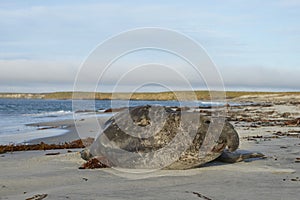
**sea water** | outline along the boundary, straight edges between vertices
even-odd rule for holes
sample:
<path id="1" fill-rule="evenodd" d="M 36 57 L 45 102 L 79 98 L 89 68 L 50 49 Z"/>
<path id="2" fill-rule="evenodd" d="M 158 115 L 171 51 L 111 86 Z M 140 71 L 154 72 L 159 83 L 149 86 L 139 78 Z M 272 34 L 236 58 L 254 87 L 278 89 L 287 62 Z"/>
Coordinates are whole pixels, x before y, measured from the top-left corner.
<path id="1" fill-rule="evenodd" d="M 111 108 L 118 108 L 131 106 L 148 105 L 179 106 L 190 106 L 194 107 L 201 106 L 209 106 L 209 103 L 195 102 L 161 101 L 144 101 L 134 100 L 130 101 L 122 100 L 97 100 L 93 101 L 89 100 L 81 100 L 73 109 L 72 104 L 72 100 L 55 100 L 33 99 L 0 99 L 0 144 L 21 143 L 34 139 L 59 135 L 64 134 L 67 130 L 59 129 L 55 129 L 37 130 L 37 128 L 33 126 L 27 126 L 27 124 L 73 119 L 73 115 L 75 112 L 86 116 L 84 117 L 89 117 L 89 110 L 96 111 L 100 111 L 98 115 L 101 118 L 101 111 Z"/>

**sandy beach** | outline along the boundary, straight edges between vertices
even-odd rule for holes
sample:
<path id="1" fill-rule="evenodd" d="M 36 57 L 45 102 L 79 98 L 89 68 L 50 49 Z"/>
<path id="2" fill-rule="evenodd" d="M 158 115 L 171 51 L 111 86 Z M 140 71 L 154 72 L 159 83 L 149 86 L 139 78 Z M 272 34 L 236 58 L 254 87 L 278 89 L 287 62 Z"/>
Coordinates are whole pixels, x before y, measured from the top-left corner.
<path id="1" fill-rule="evenodd" d="M 40 1 L 0 0 L 0 200 L 253 200 L 300 200 L 300 0 L 229 1 L 154 1 L 46 0 Z"/>
<path id="2" fill-rule="evenodd" d="M 239 151 L 261 152 L 265 155 L 265 159 L 254 159 L 231 164 L 214 161 L 200 168 L 185 170 L 161 170 L 148 173 L 124 173 L 111 168 L 103 169 L 79 170 L 79 166 L 85 162 L 80 157 L 80 149 L 73 149 L 69 151 L 65 149 L 58 150 L 15 152 L 0 154 L 1 165 L 0 184 L 0 199 L 29 199 L 37 195 L 44 195 L 45 199 L 107 199 L 111 200 L 132 199 L 200 199 L 212 200 L 227 199 L 273 199 L 299 199 L 300 187 L 300 126 L 298 118 L 300 118 L 300 96 L 263 95 L 265 96 L 243 96 L 230 101 L 241 102 L 249 101 L 266 103 L 259 106 L 228 107 L 228 119 L 234 126 L 240 137 L 240 144 Z M 45 142 L 50 143 L 56 143 L 60 141 L 71 141 L 79 138 L 74 125 L 69 120 L 60 122 L 39 124 L 41 126 L 61 126 L 68 129 L 68 133 L 58 137 L 47 138 L 31 141 L 33 143 Z M 84 119 L 81 124 L 87 131 L 87 136 L 92 136 L 96 134 L 96 127 L 88 126 L 90 120 Z M 57 155 L 45 155 L 46 153 L 61 153 Z M 107 120 L 103 118 L 101 122 L 102 124 Z"/>

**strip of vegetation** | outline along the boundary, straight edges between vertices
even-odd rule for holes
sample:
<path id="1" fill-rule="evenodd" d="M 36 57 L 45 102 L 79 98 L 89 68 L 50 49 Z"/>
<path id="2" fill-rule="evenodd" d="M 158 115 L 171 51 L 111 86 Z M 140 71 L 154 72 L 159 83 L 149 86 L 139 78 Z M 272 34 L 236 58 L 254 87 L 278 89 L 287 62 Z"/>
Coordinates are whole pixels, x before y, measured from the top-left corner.
<path id="1" fill-rule="evenodd" d="M 212 93 L 208 91 L 179 91 L 175 92 L 167 92 L 145 93 L 132 93 L 134 94 L 128 93 L 108 93 L 76 92 L 75 96 L 73 92 L 64 92 L 42 93 L 0 93 L 0 98 L 12 98 L 33 99 L 71 99 L 75 97 L 77 99 L 95 99 L 99 100 L 110 99 L 120 99 L 143 100 L 175 100 L 180 99 L 191 100 L 196 98 L 199 100 L 210 100 Z M 300 92 L 241 92 L 229 91 L 225 93 L 227 99 L 231 99 L 239 97 L 246 95 L 265 95 L 269 94 L 292 95 L 300 95 Z M 219 92 L 214 91 L 213 92 L 217 97 Z"/>

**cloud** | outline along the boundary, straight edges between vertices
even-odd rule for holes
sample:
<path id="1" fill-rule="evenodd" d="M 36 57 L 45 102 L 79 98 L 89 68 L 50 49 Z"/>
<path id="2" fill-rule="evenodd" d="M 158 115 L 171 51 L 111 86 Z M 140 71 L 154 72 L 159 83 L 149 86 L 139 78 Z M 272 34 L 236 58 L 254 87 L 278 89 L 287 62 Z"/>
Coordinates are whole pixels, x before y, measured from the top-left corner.
<path id="1" fill-rule="evenodd" d="M 80 63 L 55 61 L 43 61 L 21 60 L 14 61 L 8 60 L 2 60 L 0 63 L 0 90 L 8 92 L 36 92 L 72 90 L 74 82 Z M 117 88 L 120 91 L 126 91 L 144 83 L 162 83 L 161 88 L 153 87 L 153 91 L 162 90 L 163 85 L 176 90 L 192 89 L 185 82 L 189 81 L 193 89 L 205 89 L 206 87 L 201 77 L 190 74 L 194 71 L 189 69 L 187 65 L 180 64 L 170 69 L 166 67 L 155 66 L 141 67 L 130 71 L 130 67 L 120 66 L 116 66 L 105 74 L 100 83 L 99 91 L 103 91 L 110 92 L 118 81 L 121 80 Z M 277 90 L 281 89 L 286 90 L 300 90 L 299 77 L 300 69 L 288 68 L 270 68 L 258 66 L 249 67 L 230 66 L 232 67 L 220 67 L 219 70 L 224 81 L 225 87 L 228 90 L 242 89 L 247 90 Z M 87 82 L 85 86 L 90 89 L 95 87 L 95 83 L 89 83 Z M 148 91 L 152 90 L 147 85 L 146 87 Z M 130 73 L 125 74 L 126 70 Z"/>
<path id="2" fill-rule="evenodd" d="M 24 60 L 0 60 L 0 84 L 19 84 L 21 85 L 25 83 L 28 84 L 32 83 L 39 84 L 43 83 L 52 84 L 68 83 L 73 82 L 76 75 L 76 70 L 80 63 L 71 62 L 51 61 Z"/>
<path id="3" fill-rule="evenodd" d="M 40 90 L 67 89 L 71 87 L 81 62 L 96 45 L 111 36 L 123 31 L 138 27 L 146 26 L 165 27 L 185 33 L 202 44 L 209 54 L 220 67 L 226 86 L 231 87 L 240 87 L 299 88 L 297 76 L 299 72 L 299 11 L 300 1 L 296 0 L 261 1 L 255 0 L 250 2 L 245 0 L 229 0 L 224 3 L 204 1 L 182 2 L 174 2 L 166 1 L 162 2 L 118 1 L 84 1 L 48 1 L 24 3 L 20 1 L 0 2 L 0 80 L 2 91 L 13 85 L 15 89 L 26 90 L 25 84 L 30 91 L 38 86 L 42 86 Z M 107 85 L 111 84 L 122 75 L 122 70 L 115 69 L 104 81 Z M 183 70 L 196 87 L 199 82 L 194 74 Z M 126 82 L 142 81 L 144 77 L 136 75 Z M 167 77 L 168 83 L 176 85 L 176 78 Z M 150 72 L 155 78 L 162 79 L 165 75 L 161 73 L 155 76 L 155 72 Z"/>
<path id="4" fill-rule="evenodd" d="M 259 89 L 259 88 L 271 90 L 278 89 L 296 90 L 300 91 L 300 86 L 299 79 L 300 69 L 290 68 L 286 67 L 276 68 L 275 67 L 271 68 L 258 66 L 250 66 L 246 67 L 222 67 L 220 70 L 225 84 L 227 88 L 238 88 L 255 89 Z"/>

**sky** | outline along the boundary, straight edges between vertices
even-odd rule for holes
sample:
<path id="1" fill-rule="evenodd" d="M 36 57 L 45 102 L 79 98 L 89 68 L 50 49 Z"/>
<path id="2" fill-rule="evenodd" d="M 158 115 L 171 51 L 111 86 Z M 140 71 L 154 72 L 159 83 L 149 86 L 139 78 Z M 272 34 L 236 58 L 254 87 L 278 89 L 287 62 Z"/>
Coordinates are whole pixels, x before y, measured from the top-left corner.
<path id="1" fill-rule="evenodd" d="M 150 1 L 136 0 L 128 1 L 116 0 L 104 1 L 52 0 L 34 1 L 0 0 L 0 92 L 39 92 L 72 91 L 75 79 L 83 64 L 97 46 L 113 36 L 125 31 L 145 27 L 154 27 L 170 29 L 183 34 L 194 40 L 203 47 L 217 68 L 222 78 L 226 90 L 292 91 L 300 91 L 300 0 L 231 0 L 159 1 Z M 115 84 L 125 72 L 126 66 L 133 66 L 137 63 L 168 63 L 170 71 L 179 70 L 186 79 L 190 81 L 194 89 L 205 89 L 205 77 L 195 77 L 187 64 L 170 55 L 155 51 L 144 51 L 133 54 L 123 58 L 114 64 L 98 86 L 97 91 L 112 91 Z M 122 90 L 144 80 L 158 82 L 163 79 L 167 85 L 163 88 L 187 89 L 173 72 L 168 73 L 165 67 L 160 73 L 154 68 L 150 71 L 143 67 L 122 81 Z M 162 86 L 157 87 L 147 84 L 147 89 L 159 90 Z"/>

